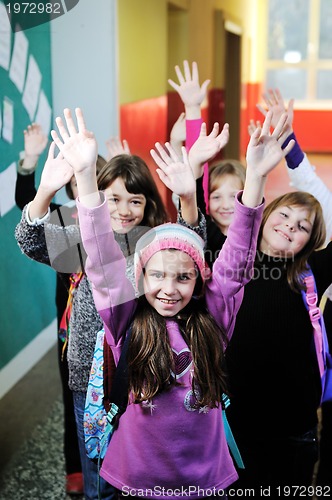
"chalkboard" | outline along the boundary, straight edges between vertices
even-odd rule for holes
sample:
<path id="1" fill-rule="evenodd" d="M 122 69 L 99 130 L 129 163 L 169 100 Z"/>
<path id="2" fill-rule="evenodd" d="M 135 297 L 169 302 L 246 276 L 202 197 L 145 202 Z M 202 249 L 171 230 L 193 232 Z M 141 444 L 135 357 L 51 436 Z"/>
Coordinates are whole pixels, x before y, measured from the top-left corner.
<path id="1" fill-rule="evenodd" d="M 1 299 L 0 358 L 0 370 L 45 328 L 49 325 L 56 316 L 55 303 L 55 272 L 46 266 L 32 261 L 22 254 L 14 238 L 14 230 L 21 217 L 21 211 L 15 206 L 4 211 L 3 206 L 9 203 L 8 199 L 13 193 L 13 179 L 10 183 L 10 175 L 6 175 L 10 166 L 18 161 L 20 152 L 24 149 L 23 131 L 36 118 L 39 108 L 41 97 L 49 104 L 51 114 L 52 100 L 51 77 L 51 54 L 50 27 L 48 23 L 16 33 L 10 31 L 9 36 L 4 30 L 4 8 L 4 3 L 0 1 L 0 114 L 1 118 L 0 135 L 0 258 L 1 266 L 0 295 Z M 19 66 L 23 53 L 22 48 L 15 62 L 17 71 L 16 78 L 13 74 L 14 65 L 13 60 L 16 37 L 23 41 L 27 49 L 25 69 Z M 31 60 L 34 64 L 30 92 L 24 93 L 28 84 L 28 72 Z M 36 176 L 37 186 L 46 152 L 40 159 L 40 163 Z M 12 130 L 10 121 L 5 115 L 9 108 L 12 112 Z M 23 89 L 20 83 L 20 70 L 22 70 L 24 83 Z M 37 88 L 38 92 L 37 105 L 33 105 Z M 12 141 L 8 139 L 12 131 Z M 8 58 L 9 64 L 5 63 Z"/>

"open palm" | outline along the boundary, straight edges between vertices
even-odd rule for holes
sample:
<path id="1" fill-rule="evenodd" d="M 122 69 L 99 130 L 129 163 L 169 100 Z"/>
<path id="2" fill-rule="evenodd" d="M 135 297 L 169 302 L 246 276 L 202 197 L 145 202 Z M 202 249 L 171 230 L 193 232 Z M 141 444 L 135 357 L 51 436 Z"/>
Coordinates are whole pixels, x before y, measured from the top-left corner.
<path id="1" fill-rule="evenodd" d="M 189 163 L 187 153 L 184 147 L 182 149 L 182 154 L 183 158 L 182 161 L 178 158 L 175 152 L 168 142 L 166 145 L 168 152 L 157 142 L 155 146 L 158 152 L 152 149 L 150 152 L 152 157 L 158 166 L 159 167 L 156 171 L 160 179 L 169 189 L 180 197 L 195 193 L 196 189 L 196 183 L 192 169 Z"/>
<path id="2" fill-rule="evenodd" d="M 270 133 L 270 129 L 272 118 L 272 112 L 268 112 L 264 121 L 262 129 L 258 128 L 252 133 L 247 150 L 246 158 L 247 162 L 247 168 L 259 176 L 266 176 L 281 160 L 292 148 L 295 142 L 291 140 L 285 149 L 281 147 L 289 133 L 289 126 L 287 113 L 284 113 L 279 120 L 272 134 Z"/>
<path id="3" fill-rule="evenodd" d="M 68 183 L 74 174 L 72 167 L 68 163 L 64 158 L 61 152 L 55 157 L 55 144 L 56 143 L 52 142 L 49 149 L 48 157 L 45 164 L 41 177 L 40 186 L 44 189 L 49 192 L 56 192 Z"/>
<path id="4" fill-rule="evenodd" d="M 228 142 L 229 138 L 229 125 L 226 123 L 219 134 L 219 124 L 215 123 L 211 132 L 208 136 L 207 134 L 206 125 L 204 122 L 201 126 L 200 135 L 191 148 L 189 154 L 189 162 L 194 172 L 195 178 L 199 178 L 204 173 L 202 168 L 205 163 L 211 161 L 225 146 Z"/>
<path id="5" fill-rule="evenodd" d="M 179 66 L 175 66 L 175 70 L 178 78 L 179 84 L 170 79 L 168 81 L 171 86 L 177 91 L 181 98 L 185 106 L 200 106 L 206 96 L 207 88 L 211 80 L 205 80 L 201 86 L 199 83 L 199 77 L 197 63 L 193 61 L 192 68 L 192 73 L 190 70 L 189 63 L 185 59 L 184 63 L 184 73 L 182 73 Z"/>
<path id="6" fill-rule="evenodd" d="M 64 110 L 64 114 L 67 127 L 66 129 L 61 117 L 57 117 L 56 121 L 60 136 L 58 134 L 55 130 L 51 131 L 52 138 L 65 159 L 73 167 L 75 174 L 95 167 L 97 155 L 97 142 L 93 133 L 87 130 L 85 124 L 83 114 L 81 110 L 77 107 L 76 112 L 78 130 L 77 130 L 69 108 Z"/>

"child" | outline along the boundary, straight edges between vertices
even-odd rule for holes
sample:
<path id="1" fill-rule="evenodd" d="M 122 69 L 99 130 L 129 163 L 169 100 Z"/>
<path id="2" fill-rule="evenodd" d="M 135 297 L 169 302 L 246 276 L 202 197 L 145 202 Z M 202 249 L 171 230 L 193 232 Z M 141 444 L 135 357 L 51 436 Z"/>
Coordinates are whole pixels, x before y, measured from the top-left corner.
<path id="1" fill-rule="evenodd" d="M 81 111 L 76 110 L 79 133 L 75 132 L 75 126 L 69 110 L 65 110 L 65 117 L 70 136 L 60 118 L 57 123 L 62 139 L 52 130 L 54 141 L 75 172 L 79 193 L 78 209 L 83 240 L 88 255 L 87 268 L 92 283 L 96 306 L 103 320 L 107 339 L 118 362 L 127 328 L 132 324 L 132 335 L 129 347 L 129 404 L 114 433 L 101 469 L 101 475 L 125 495 L 130 494 L 150 498 L 186 497 L 189 493 L 192 498 L 206 497 L 214 490 L 218 495 L 237 478 L 227 447 L 221 416 L 221 396 L 226 387 L 223 367 L 223 333 L 229 337 L 234 327 L 235 316 L 241 301 L 244 284 L 248 282 L 262 208 L 262 198 L 266 175 L 282 159 L 283 121 L 270 137 L 268 132 L 271 116 L 267 117 L 263 127 L 250 140 L 247 153 L 248 169 L 247 181 L 243 193 L 239 194 L 233 223 L 222 251 L 214 266 L 212 278 L 206 280 L 203 243 L 194 233 L 175 224 L 162 225 L 145 234 L 137 243 L 135 258 L 136 286 L 141 295 L 137 298 L 133 286 L 125 277 L 126 263 L 114 239 L 104 194 L 98 192 L 95 174 L 93 136 L 86 129 Z M 169 155 L 158 145 L 159 156 L 152 152 L 158 166 L 157 173 L 168 188 L 180 195 L 184 218 L 192 225 L 197 219 L 195 181 L 184 150 L 184 162 L 179 161 L 171 149 Z"/>
<path id="2" fill-rule="evenodd" d="M 296 189 L 306 191 L 315 196 L 321 204 L 326 225 L 326 244 L 331 240 L 332 232 L 332 193 L 315 171 L 314 167 L 312 167 L 306 155 L 302 151 L 297 141 L 293 131 L 293 112 L 294 100 L 290 99 L 287 109 L 291 127 L 288 136 L 296 141 L 296 147 L 286 156 L 287 166 L 287 171 L 291 181 L 291 185 Z M 332 402 L 328 401 L 321 404 L 321 420 L 319 460 L 316 479 L 316 485 L 332 488 L 332 483 L 330 467 L 332 448 Z M 270 89 L 267 93 L 263 94 L 263 98 L 266 108 L 260 104 L 256 104 L 258 108 L 264 116 L 270 109 L 273 113 L 272 127 L 276 122 L 275 121 L 281 114 L 285 112 L 286 108 L 281 92 L 277 89 Z M 332 286 L 330 285 L 329 289 L 325 292 L 326 300 L 324 310 L 324 318 L 330 347 L 332 343 Z"/>
<path id="3" fill-rule="evenodd" d="M 68 297 L 69 281 L 70 275 L 61 275 L 57 274 L 56 285 L 56 301 L 58 325 L 57 332 L 58 362 L 62 388 L 64 411 L 64 452 L 66 476 L 66 493 L 71 494 L 79 494 L 83 493 L 83 480 L 77 436 L 72 394 L 68 386 L 68 377 L 67 350 L 62 348 L 64 347 L 63 339 L 59 333 L 60 324 L 66 305 Z M 18 170 L 15 191 L 15 201 L 18 207 L 23 211 L 24 206 L 32 200 L 36 196 L 35 179 L 35 172 L 39 158 L 45 149 L 47 144 L 47 138 L 42 129 L 37 123 L 31 123 L 24 132 L 24 158 L 18 162 Z M 74 199 L 78 195 L 74 196 L 71 184 L 77 184 L 74 176 L 71 181 L 66 185 L 67 193 L 70 199 Z M 56 210 L 60 208 L 60 204 L 52 203 L 51 210 Z M 62 210 L 68 211 L 72 214 L 74 210 L 67 208 L 62 208 Z"/>
<path id="4" fill-rule="evenodd" d="M 49 222 L 43 217 L 48 211 L 50 202 L 58 190 L 71 179 L 74 174 L 60 154 L 54 159 L 54 144 L 50 149 L 48 158 L 43 171 L 39 188 L 33 202 L 24 209 L 21 221 L 16 228 L 16 238 L 23 252 L 30 257 L 40 262 L 54 265 L 60 273 L 71 272 L 75 281 L 72 288 L 71 314 L 68 319 L 70 332 L 68 350 L 69 385 L 73 396 L 84 481 L 85 499 L 97 499 L 97 484 L 98 472 L 97 465 L 86 456 L 84 439 L 83 416 L 88 381 L 97 333 L 103 326 L 93 301 L 90 283 L 80 263 L 77 245 L 80 241 L 80 229 L 71 219 L 68 226 L 64 227 Z M 167 221 L 167 215 L 151 173 L 143 160 L 137 156 L 119 155 L 106 164 L 99 174 L 99 188 L 103 190 L 107 197 L 116 239 L 128 260 L 128 275 L 133 278 L 133 254 L 137 240 L 142 233 L 142 228 L 135 225 L 140 224 L 150 227 Z M 102 480 L 101 485 L 101 493 L 104 500 L 114 497 L 113 489 Z M 116 196 L 110 186 L 117 188 Z"/>
<path id="5" fill-rule="evenodd" d="M 228 410 L 228 417 L 245 465 L 245 470 L 240 472 L 239 492 L 246 488 L 253 488 L 257 497 L 264 496 L 263 488 L 269 488 L 269 498 L 276 498 L 287 495 L 287 487 L 292 488 L 299 485 L 306 490 L 311 483 L 314 466 L 317 459 L 317 410 L 320 404 L 321 390 L 320 379 L 313 341 L 313 328 L 301 295 L 301 275 L 309 263 L 315 276 L 319 299 L 332 280 L 332 244 L 322 251 L 316 251 L 325 241 L 325 228 L 321 207 L 315 198 L 305 192 L 293 192 L 277 198 L 265 209 L 258 241 L 258 249 L 253 273 L 254 279 L 245 287 L 243 302 L 238 314 L 233 336 L 227 351 L 227 363 L 232 404 Z"/>

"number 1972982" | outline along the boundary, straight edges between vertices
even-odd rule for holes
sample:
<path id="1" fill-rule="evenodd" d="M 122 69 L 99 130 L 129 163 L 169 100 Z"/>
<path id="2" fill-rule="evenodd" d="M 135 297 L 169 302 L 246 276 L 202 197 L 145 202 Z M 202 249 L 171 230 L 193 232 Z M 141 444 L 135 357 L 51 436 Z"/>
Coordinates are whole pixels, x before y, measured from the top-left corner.
<path id="1" fill-rule="evenodd" d="M 282 498 L 291 497 L 306 497 L 304 498 L 315 496 L 318 498 L 320 497 L 324 498 L 325 497 L 331 498 L 331 490 L 330 486 L 297 486 L 291 485 L 293 486 L 279 486 L 276 488 L 278 496 Z"/>
<path id="2" fill-rule="evenodd" d="M 13 3 L 9 3 L 5 5 L 9 14 L 42 14 L 62 14 L 62 6 L 60 2 L 52 3 L 50 2 L 46 3 L 38 2 L 40 3 L 28 2 L 17 2 Z"/>

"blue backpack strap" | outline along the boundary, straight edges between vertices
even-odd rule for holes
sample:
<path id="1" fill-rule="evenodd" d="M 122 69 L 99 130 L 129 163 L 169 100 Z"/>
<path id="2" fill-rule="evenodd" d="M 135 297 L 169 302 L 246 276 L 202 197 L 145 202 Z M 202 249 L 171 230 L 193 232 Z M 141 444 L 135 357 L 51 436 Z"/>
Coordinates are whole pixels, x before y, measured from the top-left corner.
<path id="1" fill-rule="evenodd" d="M 227 418 L 226 411 L 225 411 L 230 404 L 230 401 L 227 395 L 223 392 L 222 398 L 222 402 L 223 406 L 222 413 L 224 428 L 227 443 L 234 459 L 238 468 L 243 469 L 245 468 L 240 452 L 232 432 Z"/>

